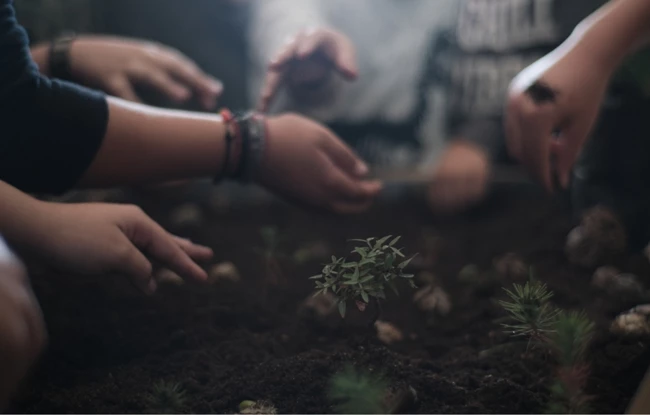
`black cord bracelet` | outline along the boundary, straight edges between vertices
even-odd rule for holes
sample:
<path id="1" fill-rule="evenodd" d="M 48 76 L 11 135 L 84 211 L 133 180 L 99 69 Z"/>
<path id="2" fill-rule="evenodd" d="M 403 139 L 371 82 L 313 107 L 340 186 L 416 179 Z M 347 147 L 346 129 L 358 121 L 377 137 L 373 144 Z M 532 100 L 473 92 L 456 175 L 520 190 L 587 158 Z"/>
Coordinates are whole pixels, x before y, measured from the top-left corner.
<path id="1" fill-rule="evenodd" d="M 50 77 L 68 81 L 72 81 L 72 77 L 70 61 L 70 48 L 73 42 L 76 38 L 76 34 L 72 32 L 66 32 L 51 42 L 49 50 L 49 58 L 48 60 L 49 66 Z"/>

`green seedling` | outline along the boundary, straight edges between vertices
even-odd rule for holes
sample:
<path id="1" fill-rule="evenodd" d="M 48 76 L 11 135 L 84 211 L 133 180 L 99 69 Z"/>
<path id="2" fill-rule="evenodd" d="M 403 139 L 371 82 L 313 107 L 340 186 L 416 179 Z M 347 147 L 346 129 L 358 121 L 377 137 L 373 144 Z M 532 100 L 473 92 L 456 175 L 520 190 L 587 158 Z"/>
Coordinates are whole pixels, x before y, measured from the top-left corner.
<path id="1" fill-rule="evenodd" d="M 186 395 L 180 384 L 162 381 L 154 383 L 152 392 L 147 398 L 148 407 L 152 413 L 170 414 L 177 413 L 181 413 L 186 402 Z"/>
<path id="2" fill-rule="evenodd" d="M 336 403 L 335 408 L 338 413 L 345 414 L 378 414 L 387 412 L 384 406 L 384 398 L 387 388 L 387 383 L 383 378 L 360 372 L 349 366 L 339 373 L 332 377 L 329 387 L 329 396 L 332 401 Z"/>
<path id="3" fill-rule="evenodd" d="M 556 309 L 550 303 L 553 293 L 549 291 L 546 285 L 531 278 L 525 285 L 514 284 L 513 290 L 505 290 L 511 300 L 500 302 L 514 323 L 502 324 L 512 336 L 526 336 L 538 345 L 543 346 L 552 352 L 557 363 L 554 380 L 550 388 L 550 400 L 546 409 L 548 413 L 587 413 L 589 399 L 584 392 L 589 372 L 589 365 L 585 357 L 594 333 L 594 325 L 583 312 L 568 312 Z"/>
<path id="4" fill-rule="evenodd" d="M 401 279 L 407 280 L 411 287 L 417 288 L 413 280 L 414 275 L 405 273 L 404 270 L 414 257 L 406 259 L 401 249 L 394 247 L 401 237 L 388 236 L 378 239 L 374 238 L 351 240 L 358 244 L 351 253 L 356 257 L 354 262 L 345 258 L 332 256 L 330 263 L 324 266 L 321 273 L 309 278 L 315 280 L 315 296 L 331 292 L 335 298 L 341 317 L 345 318 L 348 301 L 354 301 L 358 309 L 363 312 L 371 300 L 376 304 L 376 313 L 371 323 L 372 325 L 378 319 L 381 313 L 381 300 L 386 298 L 386 288 L 390 287 L 395 293 L 399 294 L 395 282 Z"/>
<path id="5" fill-rule="evenodd" d="M 549 291 L 546 285 L 531 278 L 525 285 L 513 284 L 513 290 L 504 289 L 510 299 L 509 301 L 499 301 L 499 303 L 509 314 L 510 319 L 514 321 L 511 325 L 510 323 L 502 324 L 512 336 L 525 336 L 529 337 L 531 341 L 541 342 L 551 330 L 557 318 L 559 311 L 554 308 L 550 303 L 553 293 Z"/>

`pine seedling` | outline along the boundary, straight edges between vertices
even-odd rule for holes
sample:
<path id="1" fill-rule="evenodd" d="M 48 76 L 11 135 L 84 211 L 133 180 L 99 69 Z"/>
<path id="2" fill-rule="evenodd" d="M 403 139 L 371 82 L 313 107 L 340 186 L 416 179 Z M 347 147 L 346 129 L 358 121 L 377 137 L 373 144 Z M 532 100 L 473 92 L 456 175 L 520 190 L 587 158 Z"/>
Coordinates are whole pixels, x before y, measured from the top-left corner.
<path id="1" fill-rule="evenodd" d="M 170 414 L 183 412 L 182 411 L 186 401 L 186 395 L 180 384 L 162 381 L 154 383 L 152 392 L 147 398 L 148 407 L 152 413 Z"/>
<path id="2" fill-rule="evenodd" d="M 383 405 L 384 397 L 388 385 L 386 381 L 380 377 L 360 372 L 351 367 L 346 367 L 342 372 L 333 376 L 330 382 L 329 391 L 329 398 L 336 403 L 335 407 L 337 412 L 343 414 L 377 414 L 387 412 Z"/>
<path id="3" fill-rule="evenodd" d="M 390 287 L 395 293 L 399 295 L 395 282 L 401 279 L 407 280 L 412 288 L 417 288 L 413 280 L 414 275 L 405 273 L 404 270 L 414 256 L 406 260 L 401 248 L 394 247 L 400 239 L 399 235 L 392 239 L 390 235 L 379 239 L 371 238 L 364 240 L 351 240 L 358 244 L 351 253 L 356 257 L 357 261 L 349 261 L 343 257 L 339 258 L 332 256 L 330 263 L 324 266 L 321 273 L 309 278 L 315 280 L 316 295 L 327 294 L 330 290 L 335 298 L 341 316 L 345 318 L 348 301 L 355 301 L 357 307 L 360 311 L 364 311 L 371 300 L 375 302 L 377 309 L 372 324 L 378 319 L 381 312 L 381 305 L 380 300 L 386 298 L 386 287 Z"/>
<path id="4" fill-rule="evenodd" d="M 546 285 L 532 278 L 525 285 L 513 284 L 513 290 L 504 289 L 511 301 L 499 301 L 499 303 L 509 314 L 510 319 L 515 322 L 512 324 L 506 324 L 502 325 L 514 336 L 528 336 L 531 340 L 542 341 L 548 333 L 550 333 L 559 313 L 550 303 L 553 293 L 549 291 Z"/>
<path id="5" fill-rule="evenodd" d="M 559 366 L 556 373 L 557 378 L 551 388 L 551 399 L 546 412 L 553 413 L 589 413 L 589 397 L 584 394 L 584 390 L 589 372 L 589 365 L 586 361 L 586 353 L 594 334 L 594 323 L 590 321 L 584 312 L 560 312 L 555 322 L 548 340 L 556 355 Z"/>

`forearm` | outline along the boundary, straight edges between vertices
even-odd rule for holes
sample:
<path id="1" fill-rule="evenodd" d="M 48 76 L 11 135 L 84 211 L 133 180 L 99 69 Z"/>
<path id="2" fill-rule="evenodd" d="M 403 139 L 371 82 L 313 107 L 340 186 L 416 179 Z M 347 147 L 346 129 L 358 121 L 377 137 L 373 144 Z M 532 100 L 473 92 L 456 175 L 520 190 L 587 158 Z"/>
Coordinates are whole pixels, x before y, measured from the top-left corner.
<path id="1" fill-rule="evenodd" d="M 626 57 L 650 41 L 650 1 L 642 0 L 613 0 L 586 19 L 577 27 L 567 43 L 570 48 L 575 47 L 578 52 L 588 54 L 594 58 L 598 64 L 608 69 L 612 73 L 621 65 Z"/>
<path id="2" fill-rule="evenodd" d="M 37 217 L 42 214 L 39 209 L 39 205 L 46 203 L 40 201 L 8 184 L 0 180 L 0 212 L 0 233 L 14 249 L 21 250 L 26 244 L 31 237 L 31 227 L 29 226 L 32 218 Z"/>
<path id="3" fill-rule="evenodd" d="M 80 185 L 90 187 L 96 186 L 129 185 L 201 177 L 213 177 L 219 173 L 224 161 L 226 142 L 225 137 L 226 131 L 222 118 L 218 116 L 170 110 L 164 110 L 131 103 L 115 98 L 109 98 L 109 120 L 106 135 L 95 159 L 82 178 Z M 235 164 L 236 152 L 232 151 L 230 163 Z"/>
<path id="4" fill-rule="evenodd" d="M 48 77 L 50 76 L 49 59 L 50 52 L 50 48 L 49 43 L 41 43 L 30 48 L 32 58 L 37 65 L 41 74 Z"/>

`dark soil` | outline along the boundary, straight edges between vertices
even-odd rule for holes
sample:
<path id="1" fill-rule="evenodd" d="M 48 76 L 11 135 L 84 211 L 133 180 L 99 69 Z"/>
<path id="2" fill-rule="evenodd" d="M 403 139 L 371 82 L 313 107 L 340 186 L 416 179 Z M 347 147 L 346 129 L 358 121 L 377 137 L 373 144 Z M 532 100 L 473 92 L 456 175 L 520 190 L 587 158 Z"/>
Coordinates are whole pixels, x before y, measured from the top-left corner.
<path id="1" fill-rule="evenodd" d="M 201 226 L 179 230 L 182 235 L 215 248 L 215 261 L 234 261 L 243 275 L 240 283 L 221 282 L 211 286 L 164 286 L 153 298 L 140 295 L 121 277 L 90 278 L 46 273 L 34 276 L 35 289 L 43 307 L 50 334 L 50 345 L 33 379 L 11 410 L 18 412 L 41 413 L 127 413 L 148 411 L 146 399 L 156 381 L 178 382 L 188 394 L 186 412 L 236 413 L 239 402 L 246 399 L 271 401 L 281 413 L 330 413 L 333 409 L 325 394 L 329 377 L 348 363 L 386 375 L 393 387 L 412 386 L 418 393 L 419 403 L 408 411 L 420 413 L 527 413 L 544 411 L 553 368 L 551 357 L 535 349 L 529 352 L 504 334 L 497 320 L 505 316 L 495 301 L 509 283 L 492 277 L 492 259 L 509 251 L 519 254 L 536 267 L 537 275 L 555 292 L 554 303 L 564 308 L 585 309 L 598 325 L 598 335 L 588 356 L 593 363 L 588 389 L 594 411 L 602 413 L 623 413 L 650 362 L 649 338 L 620 338 L 607 333 L 613 316 L 648 299 L 622 298 L 590 288 L 591 271 L 570 266 L 563 253 L 564 239 L 574 223 L 563 202 L 549 200 L 534 191 L 510 192 L 497 191 L 484 207 L 458 218 L 435 217 L 417 200 L 376 206 L 370 213 L 355 217 L 335 217 L 278 205 L 259 210 L 242 210 L 218 215 L 207 212 Z M 280 227 L 286 238 L 285 252 L 290 253 L 305 243 L 322 240 L 334 247 L 333 255 L 348 253 L 347 239 L 400 234 L 407 253 L 423 251 L 422 233 L 430 229 L 442 238 L 441 252 L 431 269 L 452 297 L 453 309 L 446 318 L 425 315 L 416 309 L 405 284 L 400 299 L 392 296 L 385 302 L 383 319 L 394 323 L 404 331 L 406 340 L 386 348 L 366 327 L 371 312 L 352 312 L 344 322 L 335 314 L 322 321 L 303 311 L 301 305 L 310 294 L 313 283 L 306 278 L 320 271 L 319 261 L 299 266 L 284 262 L 287 286 L 268 286 L 262 261 L 252 250 L 261 244 L 259 228 L 270 224 Z M 646 287 L 650 287 L 650 266 L 642 256 L 629 256 L 616 265 L 640 276 Z M 165 224 L 174 203 L 150 199 L 143 204 L 153 217 Z M 470 263 L 478 265 L 483 274 L 477 283 L 459 282 L 457 276 L 460 269 Z M 490 349 L 486 358 L 478 353 Z"/>

